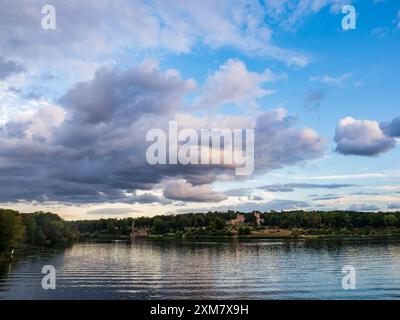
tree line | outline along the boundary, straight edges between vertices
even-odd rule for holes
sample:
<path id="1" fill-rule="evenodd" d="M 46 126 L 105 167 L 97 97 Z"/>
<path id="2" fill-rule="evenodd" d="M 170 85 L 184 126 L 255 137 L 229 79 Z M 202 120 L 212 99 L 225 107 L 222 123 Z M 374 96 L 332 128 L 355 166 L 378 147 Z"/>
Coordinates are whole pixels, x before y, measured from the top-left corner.
<path id="1" fill-rule="evenodd" d="M 78 231 L 72 227 L 70 223 L 64 220 L 55 214 L 46 212 L 38 212 L 26 214 L 23 214 L 13 210 L 4 209 L 0 209 L 0 254 L 7 253 L 16 248 L 23 243 L 34 245 L 52 245 L 65 244 L 72 241 L 78 237 Z"/>
<path id="2" fill-rule="evenodd" d="M 227 223 L 230 220 L 234 219 L 239 212 L 231 211 L 223 212 L 193 213 L 163 216 L 157 216 L 149 218 L 144 217 L 136 219 L 129 218 L 123 219 L 108 219 L 77 221 L 71 223 L 80 233 L 111 234 L 129 235 L 133 220 L 136 227 L 145 227 L 149 228 L 151 233 L 160 235 L 170 233 L 182 232 L 191 229 L 203 230 L 203 233 L 225 233 L 230 229 Z M 274 227 L 284 229 L 300 228 L 307 229 L 376 228 L 395 227 L 400 229 L 400 212 L 379 212 L 375 213 L 347 211 L 315 211 L 309 212 L 301 211 L 295 211 L 279 212 L 273 211 L 262 213 L 261 216 L 263 220 L 262 226 L 267 227 Z M 239 213 L 245 215 L 245 224 L 251 226 L 255 226 L 256 220 L 253 213 Z"/>
<path id="3" fill-rule="evenodd" d="M 0 253 L 9 251 L 22 243 L 37 245 L 65 244 L 79 238 L 108 236 L 113 237 L 119 236 L 128 237 L 131 231 L 132 224 L 139 228 L 149 228 L 151 235 L 162 235 L 171 233 L 193 235 L 214 235 L 231 236 L 233 227 L 226 222 L 235 218 L 238 213 L 234 211 L 222 212 L 194 213 L 175 215 L 134 218 L 88 220 L 76 221 L 66 221 L 57 215 L 49 212 L 21 213 L 13 210 L 0 209 Z M 400 228 L 400 212 L 385 212 L 369 213 L 346 211 L 314 211 L 310 212 L 302 211 L 277 212 L 272 211 L 262 213 L 263 223 L 262 227 L 289 229 L 295 228 L 308 229 L 320 229 L 387 228 Z M 249 226 L 255 227 L 256 221 L 253 213 L 242 213 L 245 217 L 245 225 L 236 227 L 239 234 L 250 234 Z"/>

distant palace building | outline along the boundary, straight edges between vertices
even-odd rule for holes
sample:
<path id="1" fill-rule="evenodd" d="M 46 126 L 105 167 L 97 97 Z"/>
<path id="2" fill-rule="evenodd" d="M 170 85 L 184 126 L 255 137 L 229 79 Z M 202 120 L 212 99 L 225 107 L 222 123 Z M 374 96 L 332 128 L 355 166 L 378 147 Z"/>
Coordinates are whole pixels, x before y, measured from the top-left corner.
<path id="1" fill-rule="evenodd" d="M 150 233 L 150 229 L 148 228 L 139 228 L 135 227 L 134 222 L 134 220 L 132 224 L 130 236 L 131 240 L 133 239 L 142 238 L 148 237 Z"/>
<path id="2" fill-rule="evenodd" d="M 236 219 L 229 220 L 227 223 L 227 224 L 234 225 L 242 223 L 243 225 L 245 222 L 245 216 L 246 215 L 237 213 Z M 255 211 L 254 210 L 253 214 L 256 220 L 256 224 L 259 226 L 263 223 L 263 219 L 261 217 L 261 212 Z"/>
<path id="3" fill-rule="evenodd" d="M 263 217 L 262 219 L 261 216 L 261 212 L 255 211 L 253 213 L 256 219 L 256 222 L 259 227 L 264 221 Z"/>
<path id="4" fill-rule="evenodd" d="M 236 219 L 231 219 L 233 220 L 228 221 L 228 224 L 235 225 L 241 223 L 245 223 L 245 216 L 243 214 L 239 214 L 239 212 L 236 217 Z"/>

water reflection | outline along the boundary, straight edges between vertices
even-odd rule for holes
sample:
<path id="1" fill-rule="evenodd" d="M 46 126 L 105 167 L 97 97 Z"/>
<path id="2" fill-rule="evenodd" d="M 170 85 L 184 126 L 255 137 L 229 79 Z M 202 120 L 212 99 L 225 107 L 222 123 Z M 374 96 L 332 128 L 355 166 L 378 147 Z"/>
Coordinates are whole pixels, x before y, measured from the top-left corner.
<path id="1" fill-rule="evenodd" d="M 45 250 L 32 249 L 18 255 L 11 265 L 0 266 L 0 298 L 7 299 L 210 299 L 365 299 L 377 298 L 388 299 L 400 298 L 400 251 L 397 240 L 387 241 L 281 241 L 220 242 L 197 243 L 193 242 L 173 243 L 139 241 L 131 244 L 121 243 L 95 244 L 76 244 L 67 249 Z M 57 273 L 57 289 L 53 291 L 46 291 L 41 288 L 41 267 L 49 264 L 55 266 Z M 357 291 L 345 291 L 341 289 L 342 267 L 349 264 L 357 268 Z"/>

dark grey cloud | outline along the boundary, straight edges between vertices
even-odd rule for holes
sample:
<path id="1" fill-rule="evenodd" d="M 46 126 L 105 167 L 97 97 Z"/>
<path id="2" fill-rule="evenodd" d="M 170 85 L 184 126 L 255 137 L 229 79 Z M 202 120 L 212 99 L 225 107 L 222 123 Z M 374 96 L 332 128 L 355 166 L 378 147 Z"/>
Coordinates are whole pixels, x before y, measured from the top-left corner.
<path id="1" fill-rule="evenodd" d="M 25 67 L 21 64 L 15 61 L 11 60 L 7 60 L 2 56 L 0 54 L 0 80 L 3 80 L 11 75 L 21 73 L 25 71 Z"/>
<path id="2" fill-rule="evenodd" d="M 175 112 L 183 93 L 194 87 L 194 82 L 183 81 L 178 74 L 162 74 L 158 69 L 155 61 L 147 60 L 140 66 L 123 71 L 116 68 L 102 68 L 97 71 L 93 80 L 78 83 L 58 100 L 69 112 L 68 124 L 77 125 L 90 125 L 94 126 L 110 121 L 127 126 L 137 121 L 139 117 L 150 115 L 167 115 Z"/>
<path id="3" fill-rule="evenodd" d="M 271 192 L 292 192 L 296 190 L 297 189 L 337 189 L 349 187 L 353 187 L 355 185 L 349 184 L 320 184 L 300 183 L 290 183 L 286 184 L 278 184 L 268 185 L 260 187 L 260 189 Z"/>
<path id="4" fill-rule="evenodd" d="M 146 150 L 149 144 L 144 143 L 148 129 L 159 128 L 167 131 L 168 121 L 175 119 L 177 112 L 183 109 L 182 100 L 194 86 L 193 80 L 185 80 L 174 70 L 162 72 L 153 61 L 149 60 L 142 64 L 125 70 L 114 67 L 99 69 L 92 80 L 78 83 L 59 98 L 60 107 L 42 108 L 29 119 L 10 121 L 0 127 L 0 184 L 7 187 L 0 193 L 0 201 L 57 201 L 67 203 L 101 203 L 105 202 L 140 203 L 161 202 L 151 196 L 136 196 L 135 190 L 150 190 L 169 179 L 183 180 L 194 188 L 206 186 L 217 180 L 221 174 L 234 179 L 234 168 L 225 166 L 148 165 L 145 158 Z M 324 149 L 324 143 L 321 137 L 311 129 L 295 129 L 295 119 L 287 114 L 285 110 L 280 109 L 262 114 L 255 123 L 255 174 L 296 164 L 320 157 Z M 170 200 L 191 201 L 223 201 L 227 196 L 210 191 L 189 194 L 190 189 L 177 195 L 170 190 L 164 193 Z"/>

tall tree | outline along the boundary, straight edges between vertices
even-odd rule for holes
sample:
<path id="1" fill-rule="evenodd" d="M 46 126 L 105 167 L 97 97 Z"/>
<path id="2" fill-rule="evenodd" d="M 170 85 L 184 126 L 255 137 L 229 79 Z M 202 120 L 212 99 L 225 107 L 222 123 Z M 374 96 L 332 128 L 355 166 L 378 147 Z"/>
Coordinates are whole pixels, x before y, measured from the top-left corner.
<path id="1" fill-rule="evenodd" d="M 10 250 L 19 246 L 23 239 L 24 233 L 24 226 L 21 221 L 20 217 L 17 212 L 10 210 L 0 210 L 0 253 L 6 253 L 10 251 Z"/>

